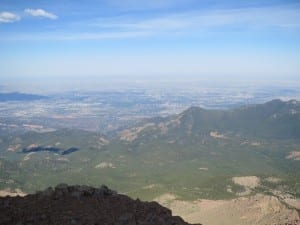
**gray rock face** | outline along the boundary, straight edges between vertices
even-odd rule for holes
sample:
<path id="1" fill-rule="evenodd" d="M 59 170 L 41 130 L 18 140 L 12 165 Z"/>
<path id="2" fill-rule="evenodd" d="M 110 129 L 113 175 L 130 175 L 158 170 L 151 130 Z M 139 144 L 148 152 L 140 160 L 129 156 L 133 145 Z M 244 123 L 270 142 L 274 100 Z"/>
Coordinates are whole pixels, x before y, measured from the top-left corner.
<path id="1" fill-rule="evenodd" d="M 133 200 L 125 195 L 121 195 L 105 186 L 99 188 L 95 188 L 87 186 L 69 186 L 65 184 L 60 184 L 54 188 L 49 188 L 36 194 L 23 197 L 10 197 L 0 198 L 0 224 L 11 225 L 22 224 L 41 225 L 39 224 L 48 225 L 97 225 L 164 225 L 189 225 L 179 217 L 173 217 L 171 211 L 155 202 L 143 202 L 139 200 Z"/>

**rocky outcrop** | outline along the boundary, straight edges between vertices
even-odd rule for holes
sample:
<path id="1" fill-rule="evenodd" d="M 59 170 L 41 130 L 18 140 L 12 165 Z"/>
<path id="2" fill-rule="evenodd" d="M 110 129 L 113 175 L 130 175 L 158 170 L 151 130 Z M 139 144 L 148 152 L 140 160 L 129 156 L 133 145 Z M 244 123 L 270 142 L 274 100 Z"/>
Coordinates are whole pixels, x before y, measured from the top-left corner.
<path id="1" fill-rule="evenodd" d="M 22 197 L 8 197 L 0 198 L 0 224 L 13 225 L 41 225 L 39 224 L 48 225 L 102 225 L 189 225 L 177 216 L 173 216 L 171 211 L 155 202 L 143 202 L 139 200 L 134 200 L 124 195 L 118 194 L 104 186 L 100 188 L 94 188 L 86 186 L 69 186 L 65 184 L 61 184 L 53 188 L 48 188 L 44 191 Z"/>

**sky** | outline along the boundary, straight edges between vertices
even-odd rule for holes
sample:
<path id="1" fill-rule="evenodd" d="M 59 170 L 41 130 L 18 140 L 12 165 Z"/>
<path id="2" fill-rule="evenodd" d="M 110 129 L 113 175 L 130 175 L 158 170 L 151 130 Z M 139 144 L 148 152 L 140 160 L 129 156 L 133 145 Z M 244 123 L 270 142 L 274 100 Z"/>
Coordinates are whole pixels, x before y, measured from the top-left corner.
<path id="1" fill-rule="evenodd" d="M 115 77 L 126 79 L 149 78 L 158 80 L 163 78 L 172 80 L 174 77 L 184 79 L 194 78 L 205 79 L 215 78 L 220 80 L 235 79 L 300 80 L 300 0 L 168 0 L 29 0 L 0 0 L 0 78 L 17 82 L 21 80 L 73 79 L 104 79 Z"/>

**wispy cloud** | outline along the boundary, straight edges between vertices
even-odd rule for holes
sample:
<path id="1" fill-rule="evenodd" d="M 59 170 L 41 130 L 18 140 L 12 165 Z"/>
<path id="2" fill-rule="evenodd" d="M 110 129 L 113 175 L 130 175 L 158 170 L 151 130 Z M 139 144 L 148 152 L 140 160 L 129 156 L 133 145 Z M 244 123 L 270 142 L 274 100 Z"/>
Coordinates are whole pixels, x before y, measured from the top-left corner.
<path id="1" fill-rule="evenodd" d="M 144 19 L 136 19 L 128 18 L 127 22 L 125 18 L 100 19 L 84 24 L 87 25 L 94 26 L 100 28 L 108 29 L 110 28 L 118 30 L 145 30 L 154 32 L 157 31 L 165 31 L 167 32 L 177 30 L 177 31 L 190 30 L 193 32 L 202 31 L 217 28 L 224 28 L 237 27 L 242 30 L 279 28 L 294 29 L 300 28 L 300 8 L 291 8 L 267 7 L 265 8 L 227 9 L 222 10 L 200 11 L 185 12 L 181 13 L 170 14 Z"/>
<path id="2" fill-rule="evenodd" d="M 54 20 L 58 18 L 58 16 L 52 13 L 46 11 L 42 9 L 25 9 L 24 12 L 32 16 L 38 17 L 42 17 L 52 19 Z"/>
<path id="3" fill-rule="evenodd" d="M 213 10 L 199 10 L 176 13 L 164 13 L 160 15 L 151 15 L 146 18 L 142 15 L 135 16 L 129 15 L 125 15 L 117 17 L 96 18 L 88 20 L 82 20 L 77 22 L 63 23 L 56 32 L 51 33 L 47 32 L 43 32 L 31 34 L 31 32 L 0 36 L 0 40 L 52 40 L 56 41 L 77 40 L 92 40 L 115 39 L 121 39 L 170 35 L 203 35 L 213 32 L 231 33 L 234 32 L 252 32 L 259 35 L 263 31 L 267 32 L 276 30 L 277 32 L 294 31 L 300 35 L 300 9 L 297 7 L 293 8 L 289 7 L 259 7 L 257 8 L 225 9 Z M 42 13 L 35 11 L 35 16 L 41 16 Z"/>
<path id="4" fill-rule="evenodd" d="M 176 7 L 183 5 L 187 5 L 194 2 L 197 2 L 197 0 L 150 0 L 152 1 L 146 0 L 121 0 L 123 1 L 117 0 L 105 0 L 106 3 L 111 6 L 120 8 L 124 10 L 140 10 L 159 9 Z"/>
<path id="5" fill-rule="evenodd" d="M 0 12 L 0 23 L 10 23 L 15 22 L 20 20 L 22 18 L 18 15 L 13 13 L 7 12 Z"/>
<path id="6" fill-rule="evenodd" d="M 0 36 L 0 41 L 73 41 L 90 40 L 88 41 L 96 40 L 119 39 L 137 38 L 150 36 L 151 34 L 148 32 L 134 32 L 127 31 L 129 32 L 93 32 L 63 33 L 59 32 L 55 33 L 47 32 L 30 34 L 26 33 L 21 33 L 17 35 L 8 35 Z"/>

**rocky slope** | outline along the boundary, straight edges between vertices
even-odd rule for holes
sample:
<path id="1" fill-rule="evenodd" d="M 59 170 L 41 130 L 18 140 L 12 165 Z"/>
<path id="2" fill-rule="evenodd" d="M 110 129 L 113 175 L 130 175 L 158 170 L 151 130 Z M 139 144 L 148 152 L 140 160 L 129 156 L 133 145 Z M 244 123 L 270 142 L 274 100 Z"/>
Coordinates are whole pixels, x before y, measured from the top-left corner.
<path id="1" fill-rule="evenodd" d="M 170 208 L 174 215 L 182 216 L 183 219 L 188 222 L 193 223 L 200 220 L 205 225 L 234 225 L 277 225 L 300 225 L 300 219 L 296 210 L 288 207 L 274 196 L 269 196 L 260 194 L 228 200 L 216 200 L 200 199 L 192 201 L 186 201 L 179 199 L 174 194 L 165 194 L 155 199 L 155 200 L 164 206 Z"/>
<path id="2" fill-rule="evenodd" d="M 41 225 L 39 224 L 48 225 L 84 225 L 147 225 L 189 225 L 177 216 L 173 216 L 171 211 L 155 202 L 142 202 L 139 200 L 133 200 L 127 196 L 118 194 L 104 186 L 98 189 L 86 186 L 70 186 L 62 184 L 53 189 L 49 188 L 41 192 L 23 197 L 8 197 L 0 198 L 0 224 L 11 225 Z"/>

